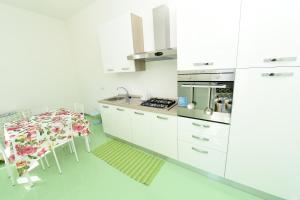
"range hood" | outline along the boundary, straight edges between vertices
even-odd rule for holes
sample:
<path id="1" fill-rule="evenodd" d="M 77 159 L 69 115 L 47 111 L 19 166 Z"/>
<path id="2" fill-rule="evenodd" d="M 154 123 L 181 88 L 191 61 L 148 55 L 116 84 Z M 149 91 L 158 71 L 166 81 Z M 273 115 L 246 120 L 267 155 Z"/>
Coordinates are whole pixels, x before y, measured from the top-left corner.
<path id="1" fill-rule="evenodd" d="M 177 48 L 171 48 L 171 37 L 170 32 L 171 28 L 170 21 L 170 11 L 167 5 L 162 5 L 153 9 L 153 23 L 154 33 L 155 49 L 154 51 L 138 53 L 131 55 L 130 55 L 126 58 L 129 60 L 134 60 L 155 61 L 164 60 L 177 59 Z"/>

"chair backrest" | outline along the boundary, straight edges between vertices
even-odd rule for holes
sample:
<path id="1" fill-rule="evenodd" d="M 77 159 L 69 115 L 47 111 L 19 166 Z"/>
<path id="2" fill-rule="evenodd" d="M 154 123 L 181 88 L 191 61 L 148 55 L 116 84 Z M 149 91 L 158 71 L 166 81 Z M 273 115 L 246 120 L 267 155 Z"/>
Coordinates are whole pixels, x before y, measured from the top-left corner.
<path id="1" fill-rule="evenodd" d="M 33 115 L 37 115 L 42 113 L 49 112 L 50 108 L 49 110 L 49 107 L 35 107 L 37 108 L 32 108 L 31 111 L 32 116 Z"/>
<path id="2" fill-rule="evenodd" d="M 74 112 L 80 113 L 84 114 L 84 105 L 80 103 L 74 103 Z"/>
<path id="3" fill-rule="evenodd" d="M 4 133 L 4 124 L 8 122 L 21 120 L 23 117 L 22 112 L 20 112 L 14 111 L 16 112 L 5 113 L 0 115 L 0 135 L 1 137 Z"/>

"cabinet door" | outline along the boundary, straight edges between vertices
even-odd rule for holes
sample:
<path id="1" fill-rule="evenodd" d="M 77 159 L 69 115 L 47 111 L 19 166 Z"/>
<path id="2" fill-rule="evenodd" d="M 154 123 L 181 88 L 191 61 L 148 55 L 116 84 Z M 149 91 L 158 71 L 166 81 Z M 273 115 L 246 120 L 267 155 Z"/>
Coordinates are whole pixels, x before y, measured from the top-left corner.
<path id="1" fill-rule="evenodd" d="M 164 115 L 156 114 L 152 114 L 152 124 L 153 150 L 161 154 L 169 157 L 175 159 L 177 159 L 177 117 L 173 116 Z"/>
<path id="2" fill-rule="evenodd" d="M 130 72 L 135 71 L 134 61 L 127 60 L 127 56 L 134 53 L 133 44 L 132 34 L 131 15 L 129 14 L 125 14 L 114 19 L 102 25 L 99 31 L 99 36 L 101 53 L 102 63 L 104 70 L 104 72 L 108 73 L 123 72 Z"/>
<path id="3" fill-rule="evenodd" d="M 151 150 L 153 149 L 153 146 L 152 127 L 154 125 L 149 122 L 153 119 L 151 117 L 152 115 L 150 113 L 142 111 L 133 110 L 131 113 L 132 125 L 132 142 L 135 144 Z"/>
<path id="4" fill-rule="evenodd" d="M 226 153 L 217 151 L 198 144 L 197 145 L 190 143 L 188 143 L 183 141 L 179 141 L 178 144 L 178 157 L 180 161 L 188 164 L 192 166 L 219 176 L 224 177 L 226 158 Z"/>
<path id="5" fill-rule="evenodd" d="M 100 108 L 101 116 L 102 119 L 103 129 L 105 133 L 113 135 L 115 132 L 115 127 L 114 120 L 115 122 L 114 116 L 115 118 L 114 111 L 115 107 L 110 105 L 102 104 L 100 104 Z M 115 134 L 114 136 L 116 136 Z"/>
<path id="6" fill-rule="evenodd" d="M 132 140 L 132 131 L 130 114 L 130 110 L 122 107 L 115 107 L 114 112 L 114 117 L 113 122 L 114 120 L 114 130 L 115 132 L 113 134 L 122 139 L 131 142 Z"/>
<path id="7" fill-rule="evenodd" d="M 228 140 L 230 125 L 204 121 L 202 120 L 191 119 L 182 117 L 178 117 L 178 138 L 183 141 L 194 144 L 198 144 L 218 151 L 227 152 L 228 142 Z"/>
<path id="8" fill-rule="evenodd" d="M 300 189 L 299 191 L 300 179 L 299 173 L 300 165 L 300 152 L 299 148 L 300 140 L 299 118 L 300 108 L 297 104 L 300 96 L 300 68 L 292 67 L 283 67 L 279 68 L 243 69 L 237 70 L 234 95 L 234 101 L 231 124 L 226 172 L 226 178 L 230 179 L 234 181 L 286 199 L 300 199 Z"/>
<path id="9" fill-rule="evenodd" d="M 263 67 L 286 66 L 300 66 L 300 42 L 299 38 L 300 32 L 300 20 L 299 22 L 300 14 L 300 5 L 298 1 L 292 0 L 266 0 L 262 1 L 256 0 L 243 0 L 241 18 L 239 47 L 238 60 L 238 67 Z"/>
<path id="10" fill-rule="evenodd" d="M 177 33 L 178 37 L 177 39 L 178 49 L 178 70 L 213 69 L 232 68 L 236 68 L 236 62 L 238 42 L 239 21 L 240 15 L 240 0 L 229 0 L 225 1 L 219 0 L 187 0 L 183 1 L 178 1 L 177 21 L 178 25 Z"/>

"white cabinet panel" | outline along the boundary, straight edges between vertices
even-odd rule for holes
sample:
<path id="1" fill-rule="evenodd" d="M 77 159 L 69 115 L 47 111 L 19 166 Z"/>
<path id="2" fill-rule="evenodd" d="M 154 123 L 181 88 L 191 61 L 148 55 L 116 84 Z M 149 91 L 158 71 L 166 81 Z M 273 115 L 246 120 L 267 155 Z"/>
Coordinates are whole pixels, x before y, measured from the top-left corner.
<path id="1" fill-rule="evenodd" d="M 102 64 L 105 73 L 128 72 L 132 72 L 137 71 L 144 70 L 144 64 L 140 63 L 136 63 L 131 60 L 127 60 L 127 56 L 139 52 L 143 52 L 144 48 L 143 43 L 143 36 L 142 23 L 141 18 L 135 15 L 129 13 L 115 18 L 105 23 L 100 27 L 99 32 L 100 47 L 101 51 Z M 134 33 L 136 38 L 134 40 L 133 38 Z"/>
<path id="2" fill-rule="evenodd" d="M 143 111 L 130 109 L 122 107 L 108 105 L 106 104 L 100 104 L 100 107 L 103 124 L 104 132 L 111 135 L 133 143 L 140 146 L 154 151 L 158 153 L 177 160 L 177 116 L 173 116 L 157 114 Z"/>
<path id="3" fill-rule="evenodd" d="M 178 120 L 178 138 L 183 141 L 195 144 L 200 144 L 203 146 L 211 148 L 219 151 L 226 152 L 227 152 L 228 139 L 229 133 L 230 125 L 223 124 L 204 121 L 202 120 L 191 119 L 187 118 L 179 117 Z"/>
<path id="4" fill-rule="evenodd" d="M 103 104 L 100 104 L 101 115 L 103 123 L 103 126 L 104 132 L 111 135 L 122 139 L 127 141 L 131 141 L 132 139 L 132 133 L 131 124 L 130 113 L 129 109 L 127 109 L 120 107 Z"/>
<path id="5" fill-rule="evenodd" d="M 178 49 L 178 70 L 216 69 L 231 68 L 236 68 L 236 62 L 238 42 L 239 23 L 240 13 L 240 0 L 197 0 L 199 1 L 191 0 L 187 0 L 185 1 L 178 1 L 177 21 L 178 25 L 177 33 L 178 37 L 177 39 Z"/>
<path id="6" fill-rule="evenodd" d="M 115 133 L 112 133 L 118 136 L 120 138 L 127 141 L 132 141 L 132 132 L 130 114 L 130 110 L 122 107 L 115 107 L 113 113 L 114 111 L 114 117 L 115 127 L 114 129 Z"/>
<path id="7" fill-rule="evenodd" d="M 185 142 L 179 141 L 178 144 L 178 154 L 179 160 L 190 165 L 208 172 L 224 177 L 225 166 L 226 158 L 226 154 L 222 152 L 216 151 L 208 148 L 201 145 L 197 145 Z"/>
<path id="8" fill-rule="evenodd" d="M 131 111 L 132 129 L 132 142 L 135 144 L 151 150 L 153 149 L 153 138 L 152 136 L 153 134 L 152 127 L 155 125 L 151 123 L 152 118 L 152 114 L 147 112 L 135 110 L 133 110 Z"/>
<path id="9" fill-rule="evenodd" d="M 102 121 L 103 127 L 104 132 L 108 134 L 112 134 L 112 136 L 114 132 L 115 133 L 115 121 L 114 117 L 115 117 L 114 113 L 114 109 L 115 107 L 110 105 L 100 104 L 100 109 Z M 113 135 L 115 136 L 117 135 Z"/>
<path id="10" fill-rule="evenodd" d="M 300 66 L 300 42 L 299 38 L 300 32 L 300 20 L 299 22 L 300 14 L 300 5 L 298 1 L 292 0 L 265 0 L 261 1 L 257 0 L 243 0 L 242 8 L 240 33 L 238 63 L 238 67 L 263 67 L 286 66 Z"/>
<path id="11" fill-rule="evenodd" d="M 294 67 L 283 67 L 279 68 L 241 69 L 237 70 L 236 76 L 233 107 L 226 172 L 226 178 L 230 179 L 234 181 L 257 189 L 286 199 L 300 199 L 300 194 L 299 186 L 300 182 L 299 170 L 300 168 L 300 152 L 299 148 L 300 140 L 299 118 L 300 108 L 297 104 L 300 96 L 300 68 Z"/>
<path id="12" fill-rule="evenodd" d="M 152 114 L 152 120 L 149 122 L 152 123 L 152 128 L 153 146 L 153 150 L 161 154 L 169 157 L 175 159 L 177 159 L 177 117 L 173 116 L 164 115 L 158 114 Z"/>

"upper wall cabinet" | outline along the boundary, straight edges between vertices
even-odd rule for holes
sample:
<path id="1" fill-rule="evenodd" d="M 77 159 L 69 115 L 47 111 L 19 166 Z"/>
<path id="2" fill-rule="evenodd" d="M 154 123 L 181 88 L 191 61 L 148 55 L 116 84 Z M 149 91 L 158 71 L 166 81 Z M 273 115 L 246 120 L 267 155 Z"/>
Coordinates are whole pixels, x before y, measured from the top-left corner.
<path id="1" fill-rule="evenodd" d="M 133 14 L 125 14 L 114 19 L 102 25 L 99 30 L 99 36 L 100 44 L 102 59 L 102 63 L 105 73 L 131 72 L 140 71 L 145 70 L 145 63 L 140 61 L 133 61 L 127 60 L 127 56 L 134 53 L 144 52 L 143 26 L 141 18 Z"/>
<path id="2" fill-rule="evenodd" d="M 177 28 L 178 60 L 178 70 L 191 70 L 212 69 L 235 68 L 236 64 L 238 41 L 240 10 L 241 0 L 197 0 L 199 1 L 191 0 L 186 0 L 184 1 L 178 1 L 177 16 L 178 30 Z"/>
<path id="3" fill-rule="evenodd" d="M 238 61 L 238 67 L 244 68 L 253 67 L 264 67 L 287 66 L 300 66 L 300 11 L 299 13 L 300 7 L 299 1 L 291 0 L 265 0 L 261 1 L 257 0 L 243 0 L 242 9 L 241 20 L 240 41 Z"/>

